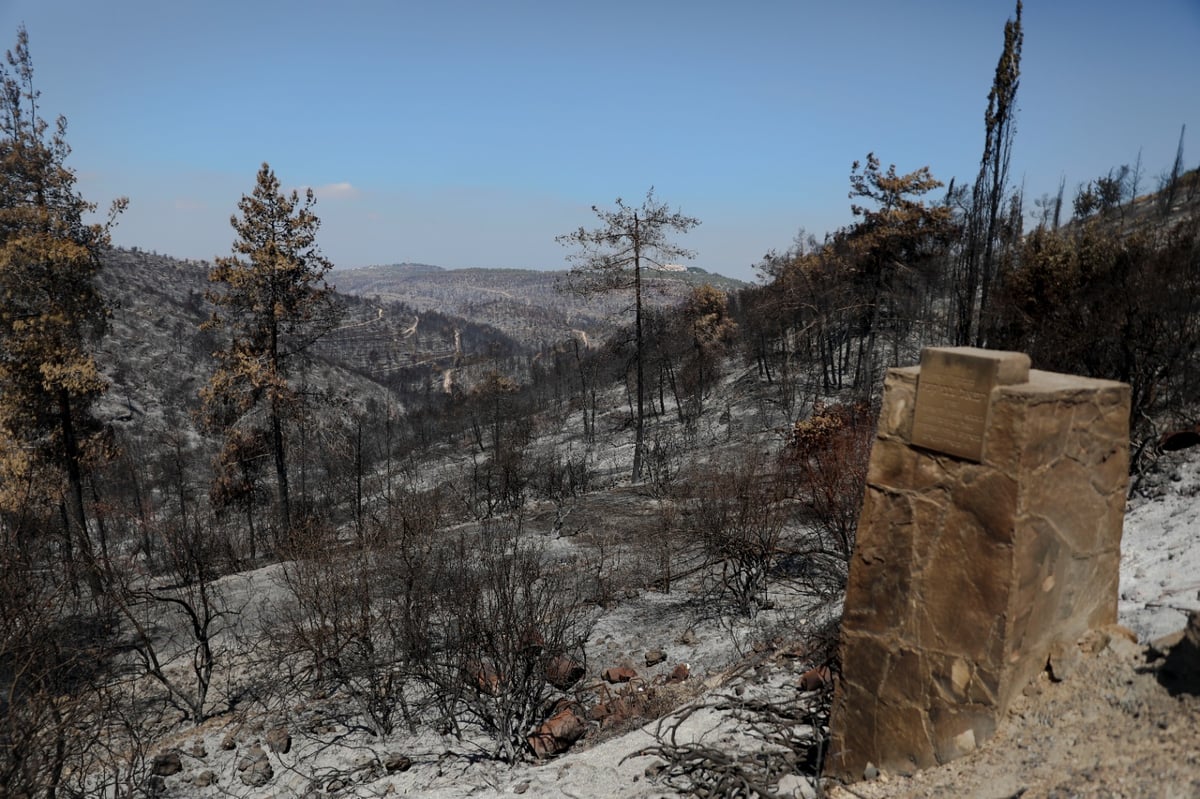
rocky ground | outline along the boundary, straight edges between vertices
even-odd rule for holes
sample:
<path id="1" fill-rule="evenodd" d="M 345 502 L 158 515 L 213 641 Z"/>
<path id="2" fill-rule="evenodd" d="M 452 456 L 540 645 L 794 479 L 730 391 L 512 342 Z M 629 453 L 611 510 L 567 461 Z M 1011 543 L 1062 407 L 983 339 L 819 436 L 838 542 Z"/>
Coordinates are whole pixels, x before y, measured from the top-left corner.
<path id="1" fill-rule="evenodd" d="M 378 739 L 328 721 L 329 709 L 303 701 L 265 713 L 224 716 L 176 737 L 156 764 L 161 796 L 417 796 L 438 798 L 499 796 L 659 798 L 705 787 L 707 796 L 815 797 L 823 793 L 833 799 L 881 799 L 885 797 L 973 797 L 977 799 L 1100 797 L 1200 798 L 1200 616 L 1195 616 L 1189 644 L 1167 634 L 1184 629 L 1190 611 L 1199 608 L 1200 456 L 1180 456 L 1130 507 L 1124 530 L 1119 625 L 1090 633 L 1019 695 L 995 736 L 962 759 L 913 775 L 878 773 L 852 785 L 815 785 L 811 777 L 813 726 L 821 727 L 820 698 L 828 688 L 811 668 L 821 657 L 811 646 L 834 607 L 812 607 L 780 594 L 771 609 L 745 621 L 715 613 L 696 586 L 680 585 L 668 595 L 650 592 L 627 595 L 600 614 L 591 637 L 588 682 L 603 699 L 619 695 L 640 702 L 643 717 L 665 714 L 665 720 L 645 724 L 641 718 L 590 719 L 590 733 L 565 754 L 542 763 L 508 767 L 474 757 L 462 745 L 431 732 Z M 261 596 L 271 585 L 270 569 L 237 578 L 245 596 Z M 625 665 L 639 674 L 629 682 L 605 683 L 600 671 Z M 683 683 L 670 683 L 670 674 L 685 664 L 690 675 Z"/>

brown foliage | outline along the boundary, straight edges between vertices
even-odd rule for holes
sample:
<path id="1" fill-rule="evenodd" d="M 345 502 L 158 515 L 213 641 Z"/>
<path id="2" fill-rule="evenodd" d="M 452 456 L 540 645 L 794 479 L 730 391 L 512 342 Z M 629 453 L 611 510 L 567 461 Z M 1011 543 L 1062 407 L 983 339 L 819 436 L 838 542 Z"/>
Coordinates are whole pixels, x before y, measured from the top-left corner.
<path id="1" fill-rule="evenodd" d="M 830 558 L 841 562 L 834 572 L 844 578 L 844 569 L 853 548 L 858 518 L 862 502 L 871 447 L 875 430 L 875 414 L 870 406 L 862 402 L 853 404 L 816 405 L 811 416 L 794 424 L 789 442 L 782 458 L 782 467 L 789 483 L 789 491 L 802 502 L 818 533 L 812 557 L 824 561 Z"/>

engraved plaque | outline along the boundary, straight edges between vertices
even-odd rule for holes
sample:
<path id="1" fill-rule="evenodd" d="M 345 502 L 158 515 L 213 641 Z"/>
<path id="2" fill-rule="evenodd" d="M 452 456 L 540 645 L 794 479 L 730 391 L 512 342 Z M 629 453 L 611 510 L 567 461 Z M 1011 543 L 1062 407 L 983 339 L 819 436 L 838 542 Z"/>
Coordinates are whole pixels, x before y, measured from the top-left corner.
<path id="1" fill-rule="evenodd" d="M 949 348 L 926 348 L 922 352 L 913 421 L 912 438 L 913 445 L 977 462 L 983 460 L 992 391 L 997 385 L 1028 381 L 1029 359 L 1024 354 L 963 347 Z"/>

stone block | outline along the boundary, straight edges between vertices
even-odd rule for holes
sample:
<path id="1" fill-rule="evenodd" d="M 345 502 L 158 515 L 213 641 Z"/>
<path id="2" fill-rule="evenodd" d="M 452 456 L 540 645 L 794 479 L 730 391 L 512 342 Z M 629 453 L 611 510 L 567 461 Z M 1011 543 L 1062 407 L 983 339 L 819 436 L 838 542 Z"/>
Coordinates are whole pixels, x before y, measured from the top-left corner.
<path id="1" fill-rule="evenodd" d="M 923 349 L 915 401 L 910 444 L 976 462 L 983 460 L 994 390 L 999 386 L 1027 382 L 1030 362 L 1028 356 L 1021 353 L 984 350 L 970 347 L 945 347 Z"/>
<path id="2" fill-rule="evenodd" d="M 848 780 L 859 780 L 869 762 L 886 771 L 908 772 L 960 756 L 990 738 L 1011 701 L 1045 666 L 1051 652 L 1073 644 L 1086 632 L 1115 622 L 1120 539 L 1128 474 L 1129 388 L 1123 384 L 1030 370 L 1026 356 L 961 348 L 923 352 L 922 367 L 889 371 L 848 582 L 842 632 L 843 675 L 835 690 L 827 773 Z M 932 364 L 953 365 L 942 379 L 943 415 L 960 405 L 984 421 L 977 450 L 956 454 L 914 443 L 914 415 L 921 409 L 921 373 Z"/>

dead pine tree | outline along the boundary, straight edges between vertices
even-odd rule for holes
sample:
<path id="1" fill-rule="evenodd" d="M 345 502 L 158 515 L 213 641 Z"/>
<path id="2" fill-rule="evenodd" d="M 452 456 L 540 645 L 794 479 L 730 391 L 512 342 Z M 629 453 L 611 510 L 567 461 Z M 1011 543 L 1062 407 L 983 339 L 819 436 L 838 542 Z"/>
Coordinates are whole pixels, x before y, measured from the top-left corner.
<path id="1" fill-rule="evenodd" d="M 983 346 L 986 336 L 985 318 L 996 273 L 996 247 L 1001 225 L 1001 207 L 1007 188 L 1013 141 L 1015 136 L 1016 101 L 1019 82 L 1023 35 L 1021 20 L 1022 3 L 1018 0 L 1014 18 L 1005 23 L 1003 50 L 997 65 L 985 115 L 985 145 L 964 226 L 964 237 L 955 287 L 956 309 L 954 339 L 957 344 Z"/>
<path id="2" fill-rule="evenodd" d="M 636 385 L 636 429 L 632 481 L 641 481 L 644 451 L 645 379 L 643 327 L 643 270 L 648 267 L 662 267 L 670 260 L 690 258 L 693 253 L 669 241 L 669 233 L 685 233 L 700 224 L 698 219 L 671 210 L 667 204 L 656 199 L 652 187 L 640 207 L 629 206 L 618 197 L 615 210 L 606 210 L 593 205 L 592 210 L 602 222 L 602 226 L 591 230 L 582 228 L 555 238 L 559 243 L 577 249 L 568 259 L 573 263 L 563 289 L 586 296 L 613 291 L 633 292 Z"/>

